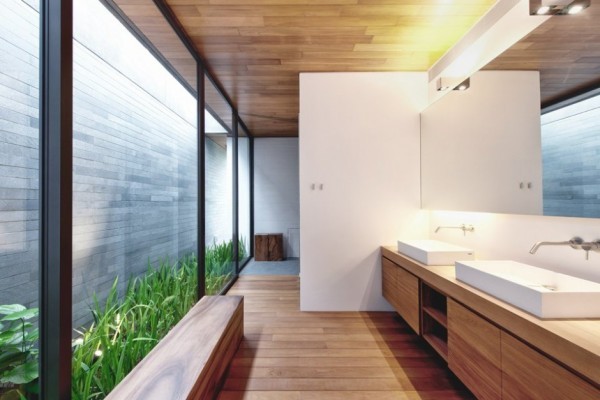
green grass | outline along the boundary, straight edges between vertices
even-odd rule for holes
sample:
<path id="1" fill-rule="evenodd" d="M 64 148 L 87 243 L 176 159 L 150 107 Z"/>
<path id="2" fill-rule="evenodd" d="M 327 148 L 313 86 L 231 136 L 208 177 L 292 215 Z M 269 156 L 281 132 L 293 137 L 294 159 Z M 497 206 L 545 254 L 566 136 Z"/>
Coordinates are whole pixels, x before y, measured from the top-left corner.
<path id="1" fill-rule="evenodd" d="M 206 294 L 210 295 L 219 293 L 222 289 L 229 281 L 234 273 L 233 250 L 233 241 L 217 243 L 215 241 L 212 246 L 207 246 L 205 254 L 206 288 Z M 238 248 L 239 260 L 243 260 L 247 256 L 245 242 L 243 238 L 239 241 Z"/>
<path id="2" fill-rule="evenodd" d="M 72 398 L 78 400 L 90 400 L 103 399 L 156 345 L 183 317 L 197 301 L 198 275 L 198 259 L 192 255 L 172 264 L 164 260 L 156 267 L 149 266 L 146 274 L 129 280 L 123 293 L 119 293 L 118 277 L 114 282 L 105 301 L 101 302 L 94 296 L 91 312 L 94 322 L 89 326 L 76 331 L 78 336 L 72 343 Z M 38 343 L 37 328 L 26 320 L 37 317 L 37 309 L 28 310 L 18 305 L 0 306 L 0 383 L 13 385 L 19 397 L 25 392 L 35 395 L 37 385 Z M 206 294 L 218 294 L 234 275 L 233 242 L 216 243 L 207 247 L 205 259 L 206 273 Z M 245 241 L 240 240 L 238 259 L 243 260 L 247 255 Z"/>
<path id="3" fill-rule="evenodd" d="M 138 278 L 130 279 L 123 295 L 119 296 L 117 278 L 114 282 L 106 301 L 100 304 L 95 297 L 92 310 L 94 321 L 92 325 L 77 332 L 79 336 L 73 343 L 72 384 L 72 399 L 89 400 L 103 399 L 156 345 L 196 302 L 198 266 L 196 256 L 189 256 L 172 265 L 164 261 L 156 268 L 149 267 L 146 274 Z M 207 246 L 205 259 L 206 271 L 206 294 L 218 294 L 234 275 L 233 245 L 230 241 Z M 239 256 L 240 261 L 247 256 L 245 243 L 242 239 L 239 244 Z"/>
<path id="4" fill-rule="evenodd" d="M 119 297 L 116 278 L 105 303 L 101 304 L 95 299 L 92 309 L 94 320 L 92 325 L 78 332 L 81 336 L 73 342 L 72 383 L 72 399 L 102 399 L 134 368 L 187 312 L 197 300 L 197 260 L 193 257 L 187 257 L 173 265 L 163 261 L 157 269 L 150 268 L 144 276 L 129 280 L 123 298 Z"/>

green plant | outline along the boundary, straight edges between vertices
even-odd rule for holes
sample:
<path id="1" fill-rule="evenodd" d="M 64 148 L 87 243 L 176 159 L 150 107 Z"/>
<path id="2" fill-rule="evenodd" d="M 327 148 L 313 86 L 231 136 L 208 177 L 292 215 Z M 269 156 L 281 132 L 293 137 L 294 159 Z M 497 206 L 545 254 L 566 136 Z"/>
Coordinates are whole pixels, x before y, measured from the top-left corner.
<path id="1" fill-rule="evenodd" d="M 205 265 L 206 287 L 206 294 L 210 295 L 219 293 L 231 278 L 233 271 L 233 242 L 231 239 L 229 242 L 225 242 L 218 243 L 214 241 L 212 246 L 207 246 L 205 252 Z M 238 259 L 243 260 L 247 255 L 245 241 L 243 237 L 238 243 Z"/>
<path id="2" fill-rule="evenodd" d="M 134 368 L 187 312 L 197 300 L 197 259 L 192 255 L 171 266 L 168 262 L 161 262 L 157 270 L 150 267 L 144 276 L 129 280 L 123 295 L 119 297 L 118 280 L 115 280 L 106 300 L 102 306 L 95 297 L 92 309 L 94 323 L 86 329 L 78 331 L 80 337 L 73 342 L 72 398 L 81 400 L 102 399 Z"/>
<path id="3" fill-rule="evenodd" d="M 26 394 L 35 395 L 38 390 L 38 353 L 37 344 L 39 337 L 39 328 L 29 321 L 38 318 L 38 308 L 28 308 L 19 304 L 0 306 L 0 315 L 4 315 L 0 320 L 0 383 L 7 391 L 1 398 L 16 398 L 25 399 Z"/>
<path id="4" fill-rule="evenodd" d="M 103 399 L 152 349 L 187 312 L 197 300 L 197 257 L 189 256 L 172 265 L 164 261 L 155 269 L 149 266 L 146 275 L 129 280 L 123 294 L 119 297 L 118 280 L 115 280 L 105 302 L 101 305 L 95 296 L 92 307 L 93 322 L 89 327 L 76 331 L 80 335 L 73 343 L 72 398 L 82 400 Z M 205 260 L 206 270 L 206 294 L 217 294 L 231 278 L 233 271 L 233 241 L 228 241 L 207 247 Z M 247 253 L 244 239 L 239 242 L 239 259 L 245 258 Z"/>

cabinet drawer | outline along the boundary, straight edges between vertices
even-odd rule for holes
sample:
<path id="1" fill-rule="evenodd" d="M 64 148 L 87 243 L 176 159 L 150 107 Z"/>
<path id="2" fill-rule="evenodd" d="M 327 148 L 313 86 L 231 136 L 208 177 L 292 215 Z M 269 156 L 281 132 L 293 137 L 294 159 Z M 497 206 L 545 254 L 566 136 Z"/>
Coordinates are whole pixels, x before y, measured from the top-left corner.
<path id="1" fill-rule="evenodd" d="M 565 400 L 600 399 L 600 390 L 585 381 L 545 356 L 509 334 L 502 332 L 502 360 L 503 382 L 502 387 L 503 399 L 514 400 L 530 399 L 537 400 Z"/>
<path id="2" fill-rule="evenodd" d="M 466 308 L 451 299 L 448 299 L 448 366 L 471 391 L 481 400 L 492 400 L 501 399 L 502 376 L 501 369 L 501 336 L 500 329 Z"/>
<path id="3" fill-rule="evenodd" d="M 382 293 L 384 298 L 395 308 L 397 308 L 394 303 L 396 299 L 395 294 L 397 291 L 397 286 L 396 269 L 398 268 L 395 264 L 388 260 L 382 257 Z"/>
<path id="4" fill-rule="evenodd" d="M 419 279 L 413 275 L 386 258 L 382 258 L 382 288 L 384 296 L 414 331 L 418 334 L 420 333 L 419 312 Z"/>

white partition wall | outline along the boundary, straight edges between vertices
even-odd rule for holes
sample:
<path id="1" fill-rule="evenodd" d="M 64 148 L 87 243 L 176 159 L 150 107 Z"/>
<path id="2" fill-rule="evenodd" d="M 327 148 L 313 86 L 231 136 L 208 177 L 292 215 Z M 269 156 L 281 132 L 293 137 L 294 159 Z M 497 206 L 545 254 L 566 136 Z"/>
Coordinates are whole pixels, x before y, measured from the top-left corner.
<path id="1" fill-rule="evenodd" d="M 419 152 L 419 113 L 425 107 L 427 99 L 427 73 L 312 73 L 300 75 L 300 228 L 301 296 L 301 309 L 305 311 L 320 310 L 388 310 L 389 306 L 381 296 L 381 274 L 379 245 L 394 243 L 398 237 L 420 238 L 426 236 L 427 214 L 420 211 Z"/>

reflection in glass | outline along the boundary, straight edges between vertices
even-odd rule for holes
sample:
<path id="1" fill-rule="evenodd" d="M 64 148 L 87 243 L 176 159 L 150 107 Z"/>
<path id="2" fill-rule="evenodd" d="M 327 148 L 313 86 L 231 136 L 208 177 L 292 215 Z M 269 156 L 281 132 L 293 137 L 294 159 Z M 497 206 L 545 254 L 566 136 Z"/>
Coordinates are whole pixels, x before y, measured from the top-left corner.
<path id="1" fill-rule="evenodd" d="M 39 201 L 40 197 L 39 140 L 39 57 L 40 25 L 39 2 L 35 0 L 3 2 L 0 14 L 0 234 L 0 334 L 0 378 L 0 398 L 32 397 L 38 385 L 38 353 L 39 251 Z M 7 356 L 12 354 L 14 362 L 7 363 Z"/>
<path id="2" fill-rule="evenodd" d="M 74 329 L 72 395 L 75 399 L 103 398 L 156 344 L 183 316 L 197 300 L 197 261 L 197 129 L 196 100 L 142 44 L 97 0 L 79 0 L 74 3 L 73 196 L 73 322 Z M 163 29 L 171 29 L 165 20 Z"/>
<path id="3" fill-rule="evenodd" d="M 600 94 L 596 96 L 542 115 L 541 120 L 543 168 L 543 199 L 544 215 L 600 218 L 600 166 L 598 162 L 600 151 Z"/>
<path id="4" fill-rule="evenodd" d="M 232 110 L 218 92 L 210 80 L 206 77 L 205 147 L 205 239 L 206 251 L 205 256 L 206 294 L 215 294 L 220 292 L 235 275 L 235 263 L 233 247 L 233 216 L 232 189 L 233 145 L 230 121 L 231 123 Z"/>
<path id="5" fill-rule="evenodd" d="M 240 265 L 248 259 L 251 253 L 250 248 L 251 242 L 250 237 L 251 233 L 250 226 L 251 220 L 250 187 L 251 183 L 250 176 L 251 171 L 250 158 L 250 139 L 246 131 L 240 123 L 238 129 L 238 208 L 239 216 L 238 221 L 239 243 L 239 253 Z"/>

